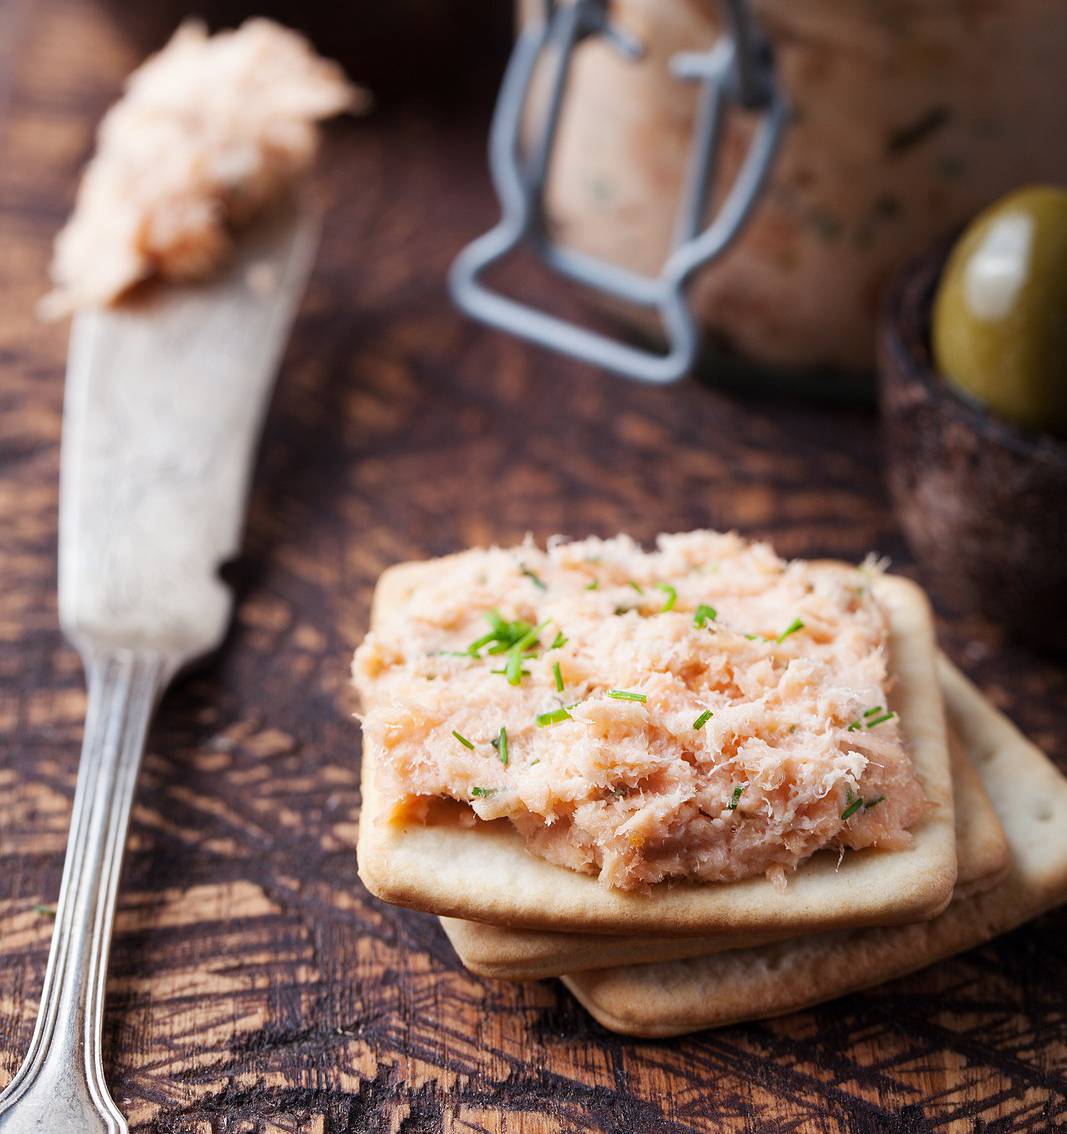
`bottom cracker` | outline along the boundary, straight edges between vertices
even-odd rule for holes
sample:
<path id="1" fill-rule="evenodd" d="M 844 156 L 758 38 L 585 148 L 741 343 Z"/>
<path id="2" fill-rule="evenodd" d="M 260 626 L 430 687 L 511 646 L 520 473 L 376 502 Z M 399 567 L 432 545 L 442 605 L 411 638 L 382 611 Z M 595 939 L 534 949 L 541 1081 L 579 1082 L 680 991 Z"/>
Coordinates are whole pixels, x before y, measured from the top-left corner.
<path id="1" fill-rule="evenodd" d="M 973 757 L 1006 833 L 1013 861 L 1004 880 L 985 894 L 957 901 L 933 921 L 900 927 L 828 933 L 711 957 L 586 972 L 563 977 L 565 985 L 602 1025 L 621 1033 L 658 1038 L 747 1020 L 778 1016 L 897 977 L 984 942 L 1067 899 L 1067 781 L 1041 752 L 1029 742 L 953 667 L 942 659 L 940 670 L 950 722 Z"/>

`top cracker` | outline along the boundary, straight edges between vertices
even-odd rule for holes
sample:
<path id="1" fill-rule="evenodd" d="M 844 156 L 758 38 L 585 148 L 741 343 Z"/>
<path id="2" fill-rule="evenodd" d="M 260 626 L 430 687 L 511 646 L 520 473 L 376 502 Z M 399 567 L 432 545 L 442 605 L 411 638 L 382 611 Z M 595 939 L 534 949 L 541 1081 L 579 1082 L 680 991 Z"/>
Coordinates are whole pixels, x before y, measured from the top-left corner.
<path id="1" fill-rule="evenodd" d="M 783 563 L 767 548 L 709 532 L 661 538 L 657 552 L 644 553 L 627 539 L 470 553 L 386 571 L 376 592 L 371 634 L 357 655 L 356 672 L 366 710 L 359 862 L 362 879 L 378 897 L 415 908 L 503 925 L 616 933 L 709 934 L 895 923 L 934 916 L 949 901 L 956 874 L 951 785 L 929 610 L 921 591 L 905 581 L 842 565 Z"/>

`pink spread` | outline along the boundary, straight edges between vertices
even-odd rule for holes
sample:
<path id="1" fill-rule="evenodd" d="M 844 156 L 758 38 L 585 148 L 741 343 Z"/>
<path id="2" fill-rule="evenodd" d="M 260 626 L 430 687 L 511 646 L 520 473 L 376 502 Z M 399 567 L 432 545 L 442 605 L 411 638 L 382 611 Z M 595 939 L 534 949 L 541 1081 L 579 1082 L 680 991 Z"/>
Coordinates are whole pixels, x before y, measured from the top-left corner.
<path id="1" fill-rule="evenodd" d="M 246 222 L 281 193 L 311 163 L 317 148 L 317 121 L 362 106 L 366 96 L 348 83 L 339 65 L 317 56 L 306 39 L 270 20 L 252 18 L 238 29 L 210 36 L 199 22 L 185 22 L 163 49 L 130 75 L 123 98 L 110 109 L 99 127 L 97 152 L 83 175 L 73 216 L 58 237 L 52 266 L 53 292 L 41 302 L 42 315 L 55 318 L 80 307 L 110 304 L 136 283 L 155 274 L 172 280 L 207 276 L 229 251 L 231 227 Z"/>
<path id="2" fill-rule="evenodd" d="M 435 796 L 460 801 L 483 820 L 510 820 L 533 853 L 622 889 L 642 888 L 665 879 L 728 881 L 764 874 L 776 882 L 819 849 L 900 848 L 927 807 L 896 718 L 888 709 L 887 615 L 870 588 L 877 567 L 850 571 L 779 559 L 768 545 L 708 532 L 658 537 L 656 551 L 646 553 L 628 537 L 466 552 L 435 563 L 403 606 L 384 610 L 354 657 L 354 676 L 364 704 L 364 743 L 378 764 L 382 789 L 401 815 L 419 814 Z"/>

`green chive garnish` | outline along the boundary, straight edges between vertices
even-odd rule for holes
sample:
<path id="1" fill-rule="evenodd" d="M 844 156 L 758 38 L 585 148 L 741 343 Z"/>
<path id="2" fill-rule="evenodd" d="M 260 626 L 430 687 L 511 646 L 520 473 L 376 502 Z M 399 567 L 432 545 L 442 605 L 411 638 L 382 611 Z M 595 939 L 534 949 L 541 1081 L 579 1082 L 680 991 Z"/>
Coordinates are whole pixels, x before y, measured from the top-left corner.
<path id="1" fill-rule="evenodd" d="M 476 786 L 470 789 L 470 795 L 474 798 L 489 798 L 496 794 L 497 789 L 488 789 Z"/>
<path id="2" fill-rule="evenodd" d="M 564 687 L 564 683 L 561 671 L 560 665 L 557 661 L 552 667 L 557 691 L 563 692 Z"/>
<path id="3" fill-rule="evenodd" d="M 599 580 L 594 578 L 591 582 L 586 585 L 584 589 L 588 591 L 594 591 L 599 589 Z"/>
<path id="4" fill-rule="evenodd" d="M 549 647 L 549 649 L 558 649 L 563 647 L 568 640 L 560 630 Z"/>
<path id="5" fill-rule="evenodd" d="M 498 631 L 493 630 L 472 642 L 467 648 L 466 653 L 476 657 L 481 648 L 497 640 Z"/>
<path id="6" fill-rule="evenodd" d="M 547 586 L 541 578 L 524 564 L 520 564 L 521 573 L 531 581 L 538 589 L 543 591 L 547 590 Z"/>
<path id="7" fill-rule="evenodd" d="M 628 580 L 628 584 L 637 594 L 642 595 L 644 594 L 644 591 L 640 584 L 633 580 Z"/>
<path id="8" fill-rule="evenodd" d="M 694 615 L 694 623 L 697 628 L 703 628 L 705 624 L 708 620 L 713 621 L 717 620 L 717 612 L 715 608 L 708 604 L 702 603 L 697 606 Z"/>
<path id="9" fill-rule="evenodd" d="M 499 732 L 498 739 L 496 747 L 502 764 L 507 767 L 509 759 L 508 741 L 506 727 L 502 726 Z"/>
<path id="10" fill-rule="evenodd" d="M 872 800 L 864 802 L 864 809 L 869 810 L 885 800 L 885 795 L 882 795 Z"/>
<path id="11" fill-rule="evenodd" d="M 532 629 L 529 623 L 522 620 L 506 621 L 497 610 L 491 610 L 485 615 L 491 626 L 490 631 L 470 644 L 465 652 L 471 656 L 477 656 L 482 648 L 494 642 L 488 652 L 495 655 L 505 652 L 528 634 Z"/>
<path id="12" fill-rule="evenodd" d="M 656 587 L 665 593 L 667 597 L 663 606 L 660 613 L 670 612 L 674 607 L 677 600 L 677 593 L 676 589 L 673 585 L 666 583 L 659 583 Z"/>
<path id="13" fill-rule="evenodd" d="M 863 713 L 862 717 L 855 720 L 848 725 L 847 731 L 869 730 L 896 717 L 896 713 L 892 711 L 883 711 L 882 706 L 874 706 Z M 872 714 L 882 714 L 877 716 Z"/>
<path id="14" fill-rule="evenodd" d="M 707 722 L 713 717 L 713 712 L 710 710 L 706 710 L 697 717 L 692 726 L 694 730 L 701 730 Z"/>
<path id="15" fill-rule="evenodd" d="M 862 797 L 854 796 L 851 786 L 846 786 L 846 801 L 847 805 L 841 815 L 841 820 L 848 820 L 863 804 Z"/>
<path id="16" fill-rule="evenodd" d="M 747 785 L 739 785 L 734 788 L 730 801 L 727 806 L 727 809 L 732 811 L 736 809 L 742 794 Z"/>
<path id="17" fill-rule="evenodd" d="M 470 750 L 474 750 L 475 746 L 471 741 L 462 735 L 457 730 L 452 730 L 451 735 L 465 747 Z"/>
<path id="18" fill-rule="evenodd" d="M 791 624 L 777 637 L 776 641 L 779 645 L 790 636 L 796 632 L 804 628 L 805 624 L 800 618 L 795 618 Z"/>
<path id="19" fill-rule="evenodd" d="M 516 686 L 520 684 L 523 676 L 523 656 L 516 648 L 509 653 L 505 669 L 505 673 L 507 680 L 510 685 Z"/>
<path id="20" fill-rule="evenodd" d="M 642 693 L 620 690 L 608 690 L 607 696 L 614 699 L 639 702 L 643 703 L 647 702 L 647 696 Z"/>
<path id="21" fill-rule="evenodd" d="M 540 635 L 548 624 L 550 620 L 546 620 L 537 626 L 529 628 L 525 634 L 512 644 L 512 649 L 518 652 L 526 651 L 537 642 Z"/>
<path id="22" fill-rule="evenodd" d="M 536 723 L 538 727 L 544 727 L 561 722 L 565 720 L 573 719 L 566 708 L 561 708 L 556 710 L 547 712 L 540 714 L 536 717 Z"/>

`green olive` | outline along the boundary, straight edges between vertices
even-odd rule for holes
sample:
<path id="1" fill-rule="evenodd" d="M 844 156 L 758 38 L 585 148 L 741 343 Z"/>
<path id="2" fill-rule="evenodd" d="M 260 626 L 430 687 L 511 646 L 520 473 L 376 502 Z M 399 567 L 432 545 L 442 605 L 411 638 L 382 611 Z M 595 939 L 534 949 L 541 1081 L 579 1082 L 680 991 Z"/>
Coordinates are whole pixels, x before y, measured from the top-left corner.
<path id="1" fill-rule="evenodd" d="M 968 227 L 951 252 L 940 281 L 933 308 L 932 343 L 935 365 L 942 375 L 1001 417 L 1027 427 L 1067 435 L 1067 190 L 1051 187 L 1031 187 L 1012 193 L 985 210 Z"/>

